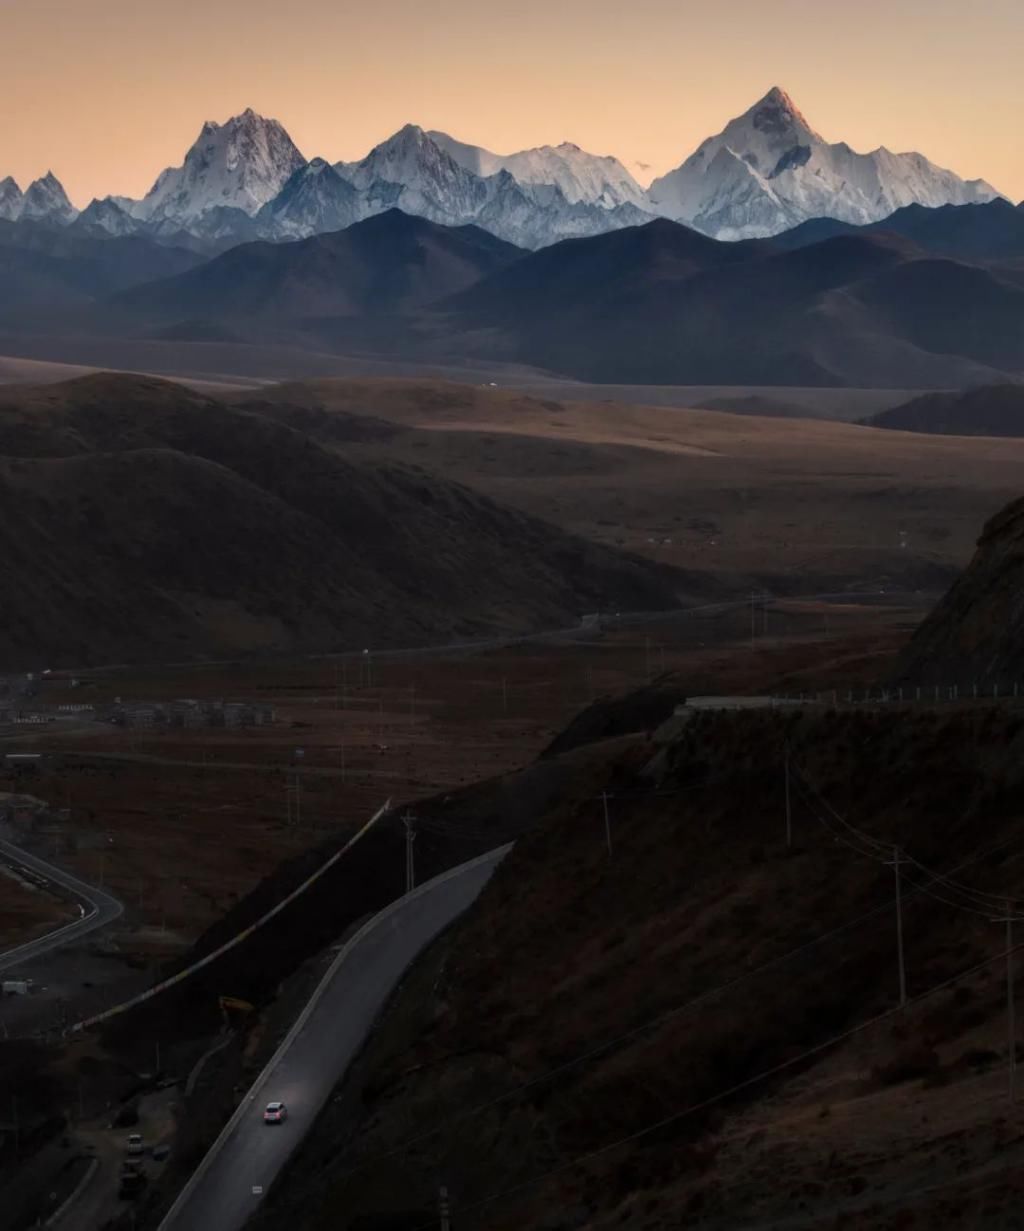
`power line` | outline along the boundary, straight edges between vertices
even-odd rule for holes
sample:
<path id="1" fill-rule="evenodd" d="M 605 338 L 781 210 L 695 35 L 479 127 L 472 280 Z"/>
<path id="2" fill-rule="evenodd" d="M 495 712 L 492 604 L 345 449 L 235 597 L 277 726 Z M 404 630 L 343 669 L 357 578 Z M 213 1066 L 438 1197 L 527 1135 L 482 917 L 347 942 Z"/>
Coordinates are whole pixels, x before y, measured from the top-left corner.
<path id="1" fill-rule="evenodd" d="M 1008 902 L 1019 906 L 1024 905 L 1024 900 L 988 893 L 953 880 L 950 876 L 938 872 L 902 851 L 900 861 L 916 867 L 933 881 L 942 884 L 951 894 L 959 893 L 971 899 L 970 904 L 941 898 L 932 890 L 923 890 L 949 905 L 987 917 L 991 911 L 1006 907 Z M 862 842 L 870 848 L 865 852 L 852 843 L 845 843 L 866 857 L 877 858 L 891 848 L 849 823 L 801 774 L 800 781 L 816 798 L 856 841 Z M 805 793 L 804 801 L 818 820 L 828 828 L 827 823 L 815 813 Z"/>
<path id="2" fill-rule="evenodd" d="M 678 1122 L 683 1119 L 724 1101 L 861 1033 L 901 1012 L 905 1006 L 901 1005 L 884 1011 L 767 1069 L 728 1088 L 650 1123 L 627 1135 L 563 1162 L 535 1176 L 461 1207 L 457 1213 L 469 1212 L 516 1194 L 567 1170 L 584 1164 Z M 907 1004 L 917 1004 L 961 980 L 981 971 L 1006 955 L 1001 953 L 957 974 L 909 1000 Z M 417 1225 L 412 1231 L 431 1231 L 432 1222 Z"/>

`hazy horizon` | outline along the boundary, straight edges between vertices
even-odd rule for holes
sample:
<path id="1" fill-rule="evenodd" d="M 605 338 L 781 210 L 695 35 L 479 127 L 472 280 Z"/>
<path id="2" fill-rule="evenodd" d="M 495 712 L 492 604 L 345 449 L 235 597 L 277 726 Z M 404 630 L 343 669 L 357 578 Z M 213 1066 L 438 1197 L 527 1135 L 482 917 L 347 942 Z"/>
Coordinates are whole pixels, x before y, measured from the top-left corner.
<path id="1" fill-rule="evenodd" d="M 983 178 L 1016 202 L 1024 197 L 1024 148 L 1010 133 L 1024 95 L 1014 61 L 1024 40 L 1024 9 L 1014 0 L 981 0 L 967 15 L 955 0 L 908 0 L 894 13 L 891 2 L 865 0 L 855 16 L 821 16 L 821 6 L 808 0 L 779 0 L 769 13 L 756 0 L 735 0 L 728 12 L 684 12 L 666 0 L 637 0 L 627 26 L 608 0 L 566 0 L 558 6 L 527 0 L 512 14 L 483 10 L 469 0 L 444 0 L 432 18 L 410 0 L 343 14 L 326 0 L 295 0 L 286 17 L 244 0 L 224 0 L 216 6 L 183 0 L 171 26 L 161 5 L 113 0 L 86 8 L 73 0 L 42 0 L 31 7 L 2 3 L 5 37 L 0 56 L 9 98 L 30 99 L 0 129 L 0 178 L 11 174 L 22 186 L 51 169 L 79 207 L 104 194 L 143 195 L 164 166 L 178 165 L 206 120 L 221 122 L 249 107 L 282 123 L 305 156 L 353 161 L 408 122 L 501 152 L 570 140 L 596 154 L 615 154 L 644 185 L 679 162 L 774 85 L 783 87 L 822 136 L 861 149 L 915 150 L 967 179 Z"/>

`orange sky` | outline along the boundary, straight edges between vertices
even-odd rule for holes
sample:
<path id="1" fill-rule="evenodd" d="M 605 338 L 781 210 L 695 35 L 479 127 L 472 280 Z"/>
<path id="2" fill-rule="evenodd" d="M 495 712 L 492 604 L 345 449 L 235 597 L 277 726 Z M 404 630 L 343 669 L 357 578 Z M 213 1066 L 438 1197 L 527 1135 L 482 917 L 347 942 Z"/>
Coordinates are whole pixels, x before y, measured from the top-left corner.
<path id="1" fill-rule="evenodd" d="M 608 0 L 386 0 L 358 6 L 338 0 L 0 0 L 0 176 L 12 173 L 21 185 L 52 167 L 78 205 L 105 193 L 142 194 L 165 165 L 178 163 L 206 118 L 222 120 L 248 106 L 281 120 L 305 155 L 355 159 L 408 120 L 503 151 L 569 139 L 597 153 L 615 153 L 643 179 L 636 162 L 667 171 L 774 84 L 784 87 L 822 135 L 861 148 L 916 149 L 967 177 L 982 176 L 1016 200 L 1024 198 L 1024 145 L 1019 128 L 1024 106 L 1024 0 Z"/>

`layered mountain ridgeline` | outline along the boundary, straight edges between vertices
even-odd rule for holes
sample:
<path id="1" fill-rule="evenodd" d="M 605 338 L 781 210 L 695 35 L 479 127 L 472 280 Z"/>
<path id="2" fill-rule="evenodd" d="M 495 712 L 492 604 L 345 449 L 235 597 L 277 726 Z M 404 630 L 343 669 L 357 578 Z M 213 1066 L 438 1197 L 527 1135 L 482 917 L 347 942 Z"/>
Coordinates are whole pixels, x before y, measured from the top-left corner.
<path id="1" fill-rule="evenodd" d="M 1016 437 L 1024 435 L 1024 383 L 982 387 L 961 392 L 926 394 L 868 418 L 865 422 L 871 426 L 895 430 L 963 436 L 995 436 Z"/>
<path id="2" fill-rule="evenodd" d="M 511 633 L 572 624 L 587 610 L 667 608 L 684 598 L 689 583 L 682 573 L 595 545 L 495 503 L 486 496 L 408 465 L 347 458 L 298 429 L 158 380 L 102 375 L 56 385 L 5 390 L 0 405 L 0 555 L 9 586 L 0 649 L 8 665 L 73 664 L 231 653 L 424 643 L 492 632 Z"/>
<path id="3" fill-rule="evenodd" d="M 1024 371 L 1024 289 L 1011 270 L 930 257 L 908 241 L 887 234 L 838 236 L 794 251 L 776 252 L 769 240 L 723 245 L 665 220 L 640 228 L 555 246 L 527 256 L 448 302 L 449 328 L 462 326 L 464 341 L 449 341 L 452 352 L 460 345 L 597 381 L 664 383 L 915 386 L 982 383 L 996 371 Z"/>
<path id="4" fill-rule="evenodd" d="M 284 343 L 323 353 L 372 355 L 396 362 L 528 365 L 575 378 L 606 383 L 843 386 L 913 388 L 991 383 L 1024 370 L 1024 286 L 1009 266 L 976 265 L 930 256 L 908 240 L 886 234 L 842 235 L 791 251 L 777 251 L 772 240 L 723 244 L 666 219 L 525 253 L 474 227 L 451 228 L 393 210 L 336 233 L 286 245 L 246 244 L 175 277 L 134 287 L 79 316 L 78 333 L 150 338 L 187 322 L 259 344 Z M 37 318 L 33 327 L 44 332 L 53 326 Z"/>
<path id="5" fill-rule="evenodd" d="M 940 714 L 913 713 L 702 713 L 647 742 L 642 733 L 576 751 L 572 775 L 563 760 L 560 795 L 545 800 L 475 907 L 420 959 L 254 1224 L 261 1229 L 288 1221 L 313 1231 L 373 1228 L 408 1231 L 434 1225 L 439 1184 L 448 1187 L 453 1224 L 466 1231 L 511 1229 L 737 1227 L 998 1230 L 1013 1208 L 1022 1148 L 1006 1116 L 1005 960 L 1001 932 L 976 910 L 1024 890 L 1018 835 L 1024 812 L 1022 715 L 1009 709 Z M 901 1013 L 890 849 L 896 841 L 913 861 L 901 869 L 903 941 L 909 1003 Z M 787 749 L 793 842 L 786 844 Z M 608 791 L 610 850 L 604 823 L 603 792 Z M 423 805 L 425 824 L 444 809 Z"/>
<path id="6" fill-rule="evenodd" d="M 1024 688 L 1024 500 L 1018 500 L 993 517 L 985 526 L 973 560 L 942 601 L 916 631 L 896 670 L 900 679 L 927 684 L 958 685 L 964 695 L 976 685 L 986 690 Z"/>

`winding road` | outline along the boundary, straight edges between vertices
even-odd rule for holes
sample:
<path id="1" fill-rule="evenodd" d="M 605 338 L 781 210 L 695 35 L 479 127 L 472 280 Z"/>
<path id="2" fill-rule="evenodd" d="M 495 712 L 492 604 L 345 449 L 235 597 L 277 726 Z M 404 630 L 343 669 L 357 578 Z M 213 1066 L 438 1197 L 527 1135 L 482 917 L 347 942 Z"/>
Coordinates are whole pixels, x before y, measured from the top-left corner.
<path id="1" fill-rule="evenodd" d="M 61 887 L 80 904 L 81 917 L 37 938 L 14 947 L 0 953 L 0 972 L 5 972 L 22 963 L 42 956 L 105 926 L 122 915 L 123 907 L 119 901 L 101 889 L 86 883 L 69 872 L 25 851 L 11 843 L 0 839 L 0 861 L 15 869 L 25 870 L 50 883 Z"/>
<path id="2" fill-rule="evenodd" d="M 475 900 L 510 847 L 505 846 L 448 871 L 395 902 L 373 917 L 345 944 L 290 1031 L 160 1224 L 159 1231 L 240 1231 L 313 1124 L 325 1101 L 362 1047 L 384 1005 L 417 955 Z M 261 1117 L 266 1101 L 282 1100 L 290 1112 L 284 1125 L 265 1126 Z"/>

